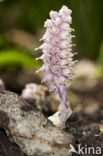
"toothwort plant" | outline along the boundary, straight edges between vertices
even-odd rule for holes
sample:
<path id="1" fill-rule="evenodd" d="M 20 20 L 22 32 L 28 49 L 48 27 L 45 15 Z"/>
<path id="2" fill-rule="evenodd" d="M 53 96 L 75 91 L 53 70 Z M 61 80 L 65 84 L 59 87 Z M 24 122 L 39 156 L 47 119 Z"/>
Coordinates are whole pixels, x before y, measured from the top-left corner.
<path id="1" fill-rule="evenodd" d="M 70 25 L 72 21 L 71 15 L 72 11 L 65 6 L 64 6 L 58 11 L 60 12 L 52 11 L 50 13 L 50 18 L 52 19 L 47 19 L 47 20 L 44 25 L 45 28 L 46 26 L 46 31 L 44 35 L 41 40 L 43 40 L 44 41 L 42 45 L 38 48 L 35 50 L 42 49 L 43 53 L 43 54 L 39 59 L 43 60 L 43 66 L 37 71 L 45 71 L 45 75 L 43 79 L 43 82 L 45 82 L 49 84 L 49 90 L 52 92 L 58 92 L 60 96 L 60 104 L 57 112 L 48 118 L 55 126 L 60 127 L 65 126 L 65 123 L 68 117 L 71 115 L 72 111 L 71 111 L 69 103 L 67 99 L 67 90 L 69 87 L 74 76 L 73 69 L 73 68 L 75 61 L 73 61 L 73 57 L 74 55 L 72 52 L 72 37 L 71 33 L 73 30 L 70 26 Z"/>

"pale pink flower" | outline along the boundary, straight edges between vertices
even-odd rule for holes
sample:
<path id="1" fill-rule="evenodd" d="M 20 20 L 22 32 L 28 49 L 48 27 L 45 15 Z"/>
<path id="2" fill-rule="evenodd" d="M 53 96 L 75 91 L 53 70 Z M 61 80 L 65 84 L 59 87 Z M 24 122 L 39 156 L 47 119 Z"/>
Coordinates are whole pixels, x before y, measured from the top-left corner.
<path id="1" fill-rule="evenodd" d="M 53 92 L 58 92 L 60 96 L 61 100 L 60 105 L 58 109 L 58 112 L 57 112 L 52 116 L 48 119 L 52 121 L 54 125 L 59 126 L 57 127 L 64 125 L 67 119 L 70 115 L 71 114 L 71 110 L 68 104 L 67 99 L 67 90 L 69 87 L 74 76 L 73 69 L 73 68 L 75 61 L 73 61 L 73 58 L 74 54 L 72 54 L 72 37 L 71 33 L 73 29 L 69 26 L 72 22 L 71 14 L 72 12 L 68 7 L 64 6 L 58 11 L 60 12 L 52 11 L 50 13 L 50 19 L 47 20 L 44 25 L 46 27 L 46 31 L 41 40 L 42 40 L 45 42 L 38 48 L 43 50 L 43 56 L 39 58 L 39 59 L 43 60 L 43 64 L 44 63 L 40 70 L 45 71 L 46 74 L 45 75 L 43 81 L 49 84 L 49 90 Z"/>
<path id="2" fill-rule="evenodd" d="M 5 85 L 2 79 L 0 79 L 0 91 L 6 90 L 5 89 Z"/>

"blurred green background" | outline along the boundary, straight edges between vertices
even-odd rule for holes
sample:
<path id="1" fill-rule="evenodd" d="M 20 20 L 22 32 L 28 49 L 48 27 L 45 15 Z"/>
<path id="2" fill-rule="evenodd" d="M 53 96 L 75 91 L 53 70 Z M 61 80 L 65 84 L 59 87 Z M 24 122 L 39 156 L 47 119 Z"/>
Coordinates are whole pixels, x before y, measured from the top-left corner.
<path id="1" fill-rule="evenodd" d="M 39 40 L 42 35 L 44 31 L 43 26 L 44 22 L 48 17 L 49 19 L 49 14 L 50 10 L 57 10 L 57 11 L 63 6 L 61 5 L 66 5 L 70 8 L 72 9 L 72 17 L 73 19 L 72 26 L 75 30 L 74 35 L 76 36 L 73 41 L 76 45 L 76 46 L 73 50 L 74 52 L 78 52 L 78 59 L 83 58 L 88 58 L 94 60 L 96 60 L 98 64 L 102 67 L 103 65 L 103 0 L 0 0 L 0 70 L 4 71 L 5 67 L 7 69 L 11 64 L 15 69 L 15 65 L 18 64 L 23 67 L 29 67 L 38 68 L 41 64 L 41 62 L 35 61 L 35 56 L 36 58 L 39 53 L 34 51 L 35 46 L 37 48 L 40 43 L 39 44 Z"/>

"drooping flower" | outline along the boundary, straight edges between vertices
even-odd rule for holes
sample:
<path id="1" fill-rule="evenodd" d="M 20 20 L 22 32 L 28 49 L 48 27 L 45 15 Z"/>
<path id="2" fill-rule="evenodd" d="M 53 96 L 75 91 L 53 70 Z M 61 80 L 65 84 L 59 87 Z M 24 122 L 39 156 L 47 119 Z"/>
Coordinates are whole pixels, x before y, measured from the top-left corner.
<path id="1" fill-rule="evenodd" d="M 52 19 L 49 19 L 45 22 L 44 27 L 46 27 L 46 31 L 41 40 L 43 40 L 43 44 L 38 48 L 36 49 L 40 49 L 43 51 L 43 55 L 39 58 L 44 61 L 42 62 L 44 63 L 40 70 L 38 71 L 45 71 L 45 75 L 43 79 L 43 81 L 49 84 L 49 90 L 52 92 L 58 92 L 60 96 L 61 100 L 60 105 L 57 112 L 52 116 L 49 117 L 49 121 L 50 119 L 53 123 L 55 125 L 59 127 L 65 124 L 65 123 L 67 119 L 71 114 L 71 110 L 69 105 L 67 101 L 67 90 L 69 87 L 74 76 L 73 69 L 73 68 L 75 61 L 73 61 L 73 57 L 74 55 L 72 52 L 72 37 L 71 33 L 73 29 L 69 26 L 72 22 L 71 14 L 72 12 L 68 7 L 64 6 L 58 11 L 60 12 L 52 11 L 50 13 L 50 18 Z"/>

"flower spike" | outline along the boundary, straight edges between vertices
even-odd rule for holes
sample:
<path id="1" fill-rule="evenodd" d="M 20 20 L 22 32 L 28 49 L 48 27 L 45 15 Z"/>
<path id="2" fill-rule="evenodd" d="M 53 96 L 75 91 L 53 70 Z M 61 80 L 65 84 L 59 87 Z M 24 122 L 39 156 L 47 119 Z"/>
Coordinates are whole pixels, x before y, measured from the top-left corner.
<path id="1" fill-rule="evenodd" d="M 48 119 L 56 126 L 58 127 L 62 127 L 64 126 L 67 119 L 71 114 L 72 112 L 70 108 L 69 103 L 67 99 L 67 90 L 69 87 L 74 76 L 73 69 L 73 68 L 75 61 L 73 61 L 73 56 L 76 55 L 72 53 L 72 45 L 73 47 L 72 41 L 72 37 L 75 37 L 70 33 L 74 30 L 70 27 L 70 25 L 72 22 L 71 14 L 72 12 L 68 7 L 64 6 L 58 11 L 60 12 L 52 11 L 50 13 L 50 19 L 45 22 L 44 26 L 46 29 L 46 31 L 42 38 L 42 39 L 44 42 L 40 47 L 39 49 L 42 49 L 43 53 L 43 57 L 39 57 L 43 59 L 43 68 L 44 69 L 40 68 L 45 71 L 46 74 L 45 75 L 43 81 L 49 84 L 49 90 L 52 92 L 58 92 L 60 97 L 60 104 L 58 110 L 54 115 L 49 117 Z"/>

